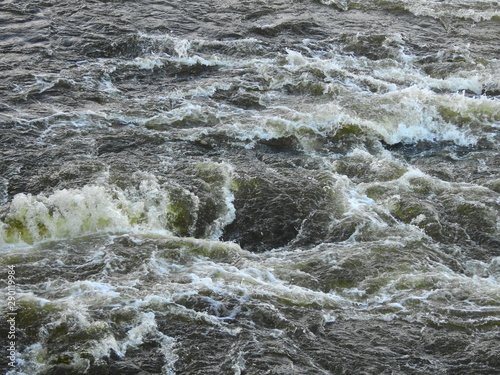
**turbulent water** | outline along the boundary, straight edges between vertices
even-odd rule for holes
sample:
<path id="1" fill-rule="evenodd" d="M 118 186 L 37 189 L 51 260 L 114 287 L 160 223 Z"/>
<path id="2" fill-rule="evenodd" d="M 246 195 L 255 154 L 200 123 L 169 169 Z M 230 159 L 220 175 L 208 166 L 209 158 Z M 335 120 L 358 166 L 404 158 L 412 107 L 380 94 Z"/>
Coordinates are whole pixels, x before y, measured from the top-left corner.
<path id="1" fill-rule="evenodd" d="M 7 374 L 500 374 L 500 3 L 493 0 L 0 0 L 0 265 L 3 316 L 15 316 L 15 361 L 7 360 L 12 325 L 5 317 L 0 324 L 1 368 Z M 7 282 L 15 269 L 15 296 Z M 14 315 L 6 315 L 13 295 L 16 308 Z"/>

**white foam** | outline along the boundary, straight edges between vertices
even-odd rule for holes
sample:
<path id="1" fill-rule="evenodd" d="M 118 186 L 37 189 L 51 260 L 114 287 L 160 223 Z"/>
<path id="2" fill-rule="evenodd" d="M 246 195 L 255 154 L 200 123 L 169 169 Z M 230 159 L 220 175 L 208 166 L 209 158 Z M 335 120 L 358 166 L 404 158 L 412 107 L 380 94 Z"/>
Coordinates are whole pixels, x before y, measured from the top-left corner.
<path id="1" fill-rule="evenodd" d="M 174 49 L 177 54 L 179 58 L 184 58 L 188 57 L 188 53 L 191 46 L 191 41 L 186 39 L 181 39 L 176 41 L 175 42 Z"/>
<path id="2" fill-rule="evenodd" d="M 448 17 L 452 16 L 453 17 L 465 19 L 471 19 L 477 22 L 484 20 L 489 20 L 496 16 L 500 16 L 500 11 L 498 8 L 498 2 L 495 0 L 484 0 L 480 1 L 474 0 L 446 0 L 437 2 L 424 0 L 406 0 L 401 1 L 407 9 L 417 16 L 427 16 L 437 18 Z"/>
<path id="3" fill-rule="evenodd" d="M 103 186 L 87 185 L 80 189 L 67 189 L 57 190 L 51 195 L 40 194 L 36 196 L 22 193 L 15 196 L 8 208 L 8 212 L 4 220 L 0 222 L 0 244 L 23 242 L 33 243 L 46 239 L 69 238 L 88 233 L 103 231 L 162 231 L 168 234 L 170 206 L 175 203 L 169 193 L 169 184 L 159 184 L 154 175 L 140 173 L 136 177 L 141 181 L 138 188 L 130 187 L 124 190 L 112 185 L 107 185 L 103 175 Z M 210 165 L 221 172 L 223 180 L 216 198 L 221 200 L 223 208 L 216 219 L 207 228 L 207 238 L 218 239 L 222 234 L 223 228 L 235 219 L 234 195 L 231 189 L 232 167 L 225 163 L 215 163 Z M 194 193 L 184 190 L 193 205 L 195 218 L 200 203 L 199 198 Z"/>
<path id="4" fill-rule="evenodd" d="M 233 169 L 231 165 L 227 163 L 219 163 L 214 165 L 219 168 L 222 172 L 224 178 L 224 182 L 222 186 L 221 192 L 224 199 L 224 203 L 226 207 L 225 211 L 218 217 L 212 225 L 211 224 L 212 229 L 210 230 L 211 234 L 208 239 L 216 240 L 222 237 L 223 231 L 225 227 L 235 220 L 236 216 L 236 211 L 235 207 L 233 203 L 235 198 L 233 193 L 231 189 L 231 183 L 233 175 Z"/>
<path id="5" fill-rule="evenodd" d="M 233 364 L 231 367 L 234 372 L 234 375 L 242 375 L 246 369 L 246 362 L 243 356 L 244 353 L 243 352 L 239 352 L 235 359 Z"/>
<path id="6" fill-rule="evenodd" d="M 322 3 L 326 5 L 334 5 L 344 11 L 346 11 L 349 9 L 350 1 L 348 0 L 320 0 L 321 2 Z"/>
<path id="7" fill-rule="evenodd" d="M 49 196 L 42 195 L 34 196 L 21 193 L 14 197 L 9 208 L 8 219 L 21 223 L 32 236 L 32 240 L 37 241 L 47 237 L 57 238 L 64 237 L 73 237 L 85 232 L 97 231 L 106 226 L 123 227 L 128 227 L 128 219 L 120 210 L 109 193 L 103 187 L 93 186 L 87 186 L 81 189 L 68 189 L 60 190 Z M 0 235 L 0 242 L 7 242 L 4 223 L 3 231 Z M 24 239 L 22 234 L 19 234 L 17 241 Z"/>
<path id="8" fill-rule="evenodd" d="M 438 1 L 420 0 L 396 0 L 380 2 L 379 0 L 367 0 L 363 2 L 357 2 L 349 0 L 320 0 L 320 2 L 326 5 L 332 5 L 344 11 L 351 9 L 375 9 L 379 10 L 381 6 L 386 7 L 403 7 L 417 16 L 427 16 L 441 19 L 447 17 L 453 17 L 473 20 L 477 22 L 484 20 L 489 20 L 496 16 L 500 16 L 500 12 L 498 9 L 498 1 L 494 0 L 442 0 Z"/>
<path id="9" fill-rule="evenodd" d="M 160 68 L 164 66 L 164 64 L 163 59 L 157 56 L 151 55 L 153 56 L 143 57 L 137 57 L 132 61 L 126 64 L 139 67 L 141 69 L 148 70 L 152 70 L 156 68 Z"/>

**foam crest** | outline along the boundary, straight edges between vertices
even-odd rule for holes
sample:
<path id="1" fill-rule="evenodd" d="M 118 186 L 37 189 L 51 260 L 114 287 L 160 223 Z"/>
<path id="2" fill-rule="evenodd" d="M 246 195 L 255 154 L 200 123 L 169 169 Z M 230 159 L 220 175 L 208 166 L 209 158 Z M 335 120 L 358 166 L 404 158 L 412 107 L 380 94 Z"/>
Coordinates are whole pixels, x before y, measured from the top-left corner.
<path id="1" fill-rule="evenodd" d="M 405 0 L 406 1 L 402 1 L 404 7 L 417 16 L 426 16 L 438 18 L 440 17 L 449 16 L 465 19 L 470 19 L 477 22 L 485 20 L 489 20 L 500 15 L 500 11 L 498 9 L 498 2 L 494 0 L 486 0 L 482 1 L 470 0 L 448 0 L 440 2 L 431 2 L 423 0 L 413 1 L 410 2 Z"/>
<path id="2" fill-rule="evenodd" d="M 175 184 L 160 185 L 153 176 L 146 176 L 137 187 L 133 187 L 123 190 L 115 186 L 103 186 L 89 185 L 79 189 L 68 189 L 58 190 L 50 195 L 41 195 L 17 194 L 8 206 L 8 210 L 0 223 L 0 243 L 15 243 L 19 242 L 34 243 L 45 239 L 70 238 L 84 234 L 102 231 L 158 230 L 168 233 L 172 231 L 191 235 L 196 230 L 199 211 L 203 208 L 198 196 Z M 235 219 L 234 197 L 231 188 L 231 167 L 227 164 L 200 165 L 196 173 L 202 174 L 209 184 L 214 183 L 211 176 L 212 173 L 220 177 L 213 191 L 206 192 L 214 195 L 219 211 L 210 213 L 214 218 L 199 235 L 204 237 L 216 239 L 221 236 L 223 228 Z"/>
<path id="3" fill-rule="evenodd" d="M 221 188 L 221 194 L 225 208 L 221 214 L 212 225 L 211 234 L 208 238 L 214 240 L 218 239 L 222 236 L 224 228 L 229 224 L 233 222 L 236 217 L 236 209 L 233 203 L 235 198 L 232 188 L 233 175 L 234 171 L 231 165 L 227 163 L 220 163 L 215 166 L 220 169 L 223 180 Z"/>
<path id="4" fill-rule="evenodd" d="M 425 16 L 437 18 L 446 17 L 455 17 L 465 19 L 470 19 L 477 22 L 485 20 L 489 20 L 500 15 L 498 9 L 498 2 L 494 0 L 485 0 L 481 1 L 471 0 L 454 0 L 436 1 L 418 0 L 414 1 L 406 0 L 394 0 L 388 1 L 370 0 L 361 3 L 349 0 L 319 0 L 323 4 L 333 6 L 343 11 L 351 9 L 398 9 L 403 8 L 411 12 L 417 16 Z"/>
<path id="5" fill-rule="evenodd" d="M 97 186 L 87 186 L 81 189 L 60 190 L 49 196 L 41 195 L 35 196 L 23 194 L 16 195 L 10 204 L 9 211 L 2 224 L 2 242 L 15 242 L 20 241 L 35 242 L 45 238 L 52 238 L 73 237 L 86 232 L 98 231 L 107 227 L 128 227 L 128 219 L 120 209 L 110 193 L 105 188 Z"/>

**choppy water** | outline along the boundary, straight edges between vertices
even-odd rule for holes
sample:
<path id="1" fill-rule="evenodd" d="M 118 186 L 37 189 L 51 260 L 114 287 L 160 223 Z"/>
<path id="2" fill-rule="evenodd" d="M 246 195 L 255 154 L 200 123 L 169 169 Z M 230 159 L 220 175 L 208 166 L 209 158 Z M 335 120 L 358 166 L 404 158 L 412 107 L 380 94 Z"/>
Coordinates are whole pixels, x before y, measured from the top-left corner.
<path id="1" fill-rule="evenodd" d="M 0 127 L 0 256 L 3 296 L 7 298 L 7 266 L 15 266 L 17 363 L 13 369 L 2 354 L 0 367 L 10 374 L 497 374 L 500 370 L 500 3 L 492 0 L 368 0 L 360 3 L 346 0 L 187 1 L 5 0 L 0 2 Z M 3 319 L 0 328 L 2 347 L 8 342 L 9 324 Z"/>

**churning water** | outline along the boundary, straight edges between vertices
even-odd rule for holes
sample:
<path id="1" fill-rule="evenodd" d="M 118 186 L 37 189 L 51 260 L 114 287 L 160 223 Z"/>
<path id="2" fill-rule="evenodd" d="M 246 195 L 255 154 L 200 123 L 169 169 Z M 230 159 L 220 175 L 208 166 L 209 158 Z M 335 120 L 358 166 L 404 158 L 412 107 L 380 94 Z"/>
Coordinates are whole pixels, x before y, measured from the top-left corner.
<path id="1" fill-rule="evenodd" d="M 3 351 L 0 365 L 9 375 L 130 374 L 500 374 L 500 2 L 492 0 L 244 0 L 183 1 L 177 0 L 4 0 L 0 2 L 0 262 L 2 269 L 2 309 L 7 312 L 14 293 L 16 363 L 7 359 L 12 324 L 2 318 L 0 332 Z M 15 270 L 15 293 L 9 290 L 7 270 Z"/>

